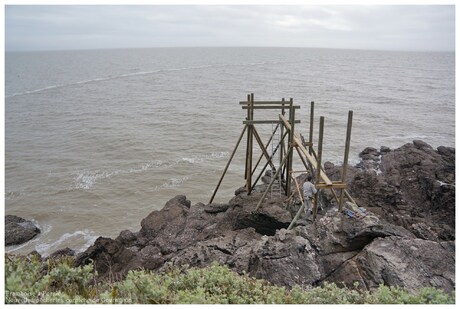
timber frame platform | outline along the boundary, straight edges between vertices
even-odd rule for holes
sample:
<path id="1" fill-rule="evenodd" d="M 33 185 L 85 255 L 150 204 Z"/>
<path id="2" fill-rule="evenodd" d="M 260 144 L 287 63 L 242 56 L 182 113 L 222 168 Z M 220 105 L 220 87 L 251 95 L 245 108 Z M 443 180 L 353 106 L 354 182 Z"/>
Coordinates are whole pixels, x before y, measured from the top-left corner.
<path id="1" fill-rule="evenodd" d="M 279 101 L 254 101 L 254 94 L 249 94 L 246 101 L 239 102 L 243 110 L 247 110 L 247 115 L 243 123 L 243 128 L 231 155 L 214 191 L 209 203 L 213 201 L 231 162 L 246 132 L 245 188 L 249 196 L 269 165 L 272 170 L 271 180 L 254 210 L 256 213 L 263 203 L 275 182 L 279 180 L 279 188 L 289 199 L 297 192 L 301 200 L 302 205 L 288 228 L 291 229 L 304 209 L 303 196 L 301 189 L 296 179 L 296 175 L 307 173 L 313 177 L 315 186 L 318 190 L 314 199 L 313 212 L 313 222 L 317 216 L 320 190 L 327 189 L 331 191 L 338 205 L 338 211 L 342 211 L 345 198 L 354 204 L 355 202 L 347 190 L 346 176 L 351 138 L 353 111 L 348 111 L 348 117 L 343 164 L 340 181 L 331 181 L 326 174 L 322 166 L 322 155 L 324 128 L 324 116 L 320 117 L 319 125 L 318 152 L 313 147 L 314 109 L 315 102 L 311 101 L 310 108 L 309 138 L 307 143 L 303 137 L 295 131 L 296 127 L 302 121 L 295 119 L 295 111 L 301 107 L 294 104 L 291 97 L 288 102 L 284 98 Z M 256 128 L 258 124 L 272 124 L 272 133 L 267 143 L 264 144 Z M 269 110 L 279 110 L 278 119 L 255 119 L 254 114 L 255 110 Z M 292 171 L 295 150 L 306 170 Z M 254 138 L 262 152 L 255 165 L 253 167 Z M 266 162 L 257 177 L 254 177 L 260 163 L 265 156 Z M 296 184 L 295 189 L 291 189 L 292 183 Z M 274 138 L 278 132 L 279 141 Z M 272 144 L 272 152 L 267 151 Z M 276 154 L 278 160 L 274 160 Z"/>

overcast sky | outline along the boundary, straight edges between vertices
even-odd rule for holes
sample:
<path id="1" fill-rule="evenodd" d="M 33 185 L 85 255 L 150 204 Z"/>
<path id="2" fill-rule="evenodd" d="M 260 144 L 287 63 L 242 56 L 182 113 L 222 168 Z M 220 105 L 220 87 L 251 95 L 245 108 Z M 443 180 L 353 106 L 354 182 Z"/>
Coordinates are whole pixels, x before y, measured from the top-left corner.
<path id="1" fill-rule="evenodd" d="M 397 50 L 455 50 L 455 6 L 449 6 L 236 6 L 54 6 L 17 6 L 7 5 L 5 11 L 5 47 L 7 51 L 22 50 L 59 50 L 146 47 L 218 46 L 261 46 L 308 47 Z"/>

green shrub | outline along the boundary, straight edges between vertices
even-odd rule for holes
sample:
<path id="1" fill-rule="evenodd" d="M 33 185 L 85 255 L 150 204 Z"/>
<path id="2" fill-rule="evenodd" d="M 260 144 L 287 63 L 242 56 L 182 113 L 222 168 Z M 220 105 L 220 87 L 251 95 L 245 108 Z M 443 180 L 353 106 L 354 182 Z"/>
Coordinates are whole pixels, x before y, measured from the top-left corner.
<path id="1" fill-rule="evenodd" d="M 252 278 L 246 274 L 239 275 L 227 267 L 214 264 L 206 268 L 188 268 L 180 269 L 171 267 L 168 271 L 158 274 L 144 270 L 130 271 L 124 280 L 119 282 L 96 282 L 97 273 L 91 264 L 83 267 L 73 267 L 71 258 L 64 258 L 43 262 L 35 257 L 19 257 L 7 254 L 5 266 L 5 303 L 34 303 L 87 304 L 91 303 L 130 304 L 134 303 L 145 304 L 438 304 L 455 303 L 454 292 L 450 295 L 433 288 L 423 288 L 418 293 L 412 294 L 399 287 L 389 287 L 382 285 L 372 293 L 356 289 L 340 288 L 334 283 L 325 283 L 322 287 L 308 288 L 295 287 L 291 290 L 273 285 L 266 281 Z"/>

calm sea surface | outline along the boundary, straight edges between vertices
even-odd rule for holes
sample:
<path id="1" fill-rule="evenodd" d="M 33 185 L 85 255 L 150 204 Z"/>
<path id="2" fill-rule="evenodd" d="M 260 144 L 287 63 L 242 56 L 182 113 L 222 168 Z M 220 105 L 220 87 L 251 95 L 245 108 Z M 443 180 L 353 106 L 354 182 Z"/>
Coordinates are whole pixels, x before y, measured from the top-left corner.
<path id="1" fill-rule="evenodd" d="M 256 100 L 277 100 L 292 97 L 301 107 L 297 114 L 302 122 L 297 128 L 308 137 L 309 101 L 315 101 L 315 142 L 320 115 L 325 117 L 325 141 L 323 146 L 325 159 L 337 163 L 342 162 L 348 110 L 353 110 L 354 114 L 350 160 L 356 162 L 360 151 L 368 146 L 378 147 L 385 145 L 394 148 L 420 138 L 434 146 L 455 146 L 455 53 L 431 53 L 279 48 L 168 48 L 84 51 L 6 53 L 5 84 L 5 213 L 34 219 L 42 230 L 42 234 L 25 245 L 10 247 L 6 250 L 24 254 L 34 250 L 46 255 L 65 246 L 82 251 L 99 236 L 116 237 L 122 229 L 139 230 L 141 219 L 176 195 L 183 194 L 194 203 L 208 201 L 241 131 L 245 113 L 237 103 L 253 91 Z M 236 188 L 244 183 L 244 141 L 218 193 L 217 201 L 228 201 Z M 269 114 L 256 111 L 255 118 L 272 118 Z M 271 124 L 258 128 L 261 133 L 271 131 Z"/>

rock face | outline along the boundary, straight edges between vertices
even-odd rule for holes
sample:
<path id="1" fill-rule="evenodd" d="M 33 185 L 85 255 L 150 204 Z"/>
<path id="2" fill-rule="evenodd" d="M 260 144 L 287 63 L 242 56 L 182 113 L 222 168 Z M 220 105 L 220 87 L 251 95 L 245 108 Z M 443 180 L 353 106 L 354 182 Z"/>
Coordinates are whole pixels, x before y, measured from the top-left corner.
<path id="1" fill-rule="evenodd" d="M 162 272 L 173 266 L 185 265 L 203 267 L 215 261 L 228 266 L 239 273 L 245 272 L 257 278 L 267 279 L 275 284 L 291 287 L 295 285 L 315 286 L 327 281 L 353 286 L 353 282 L 359 282 L 361 288 L 373 290 L 380 284 L 401 286 L 413 291 L 426 286 L 437 287 L 449 292 L 455 288 L 455 224 L 454 220 L 455 198 L 454 188 L 455 172 L 454 149 L 441 147 L 436 151 L 423 142 L 417 141 L 394 150 L 383 147 L 379 150 L 368 148 L 361 153 L 362 163 L 350 168 L 348 175 L 352 195 L 356 198 L 358 205 L 367 209 L 367 216 L 363 218 L 351 217 L 333 211 L 334 203 L 327 205 L 323 214 L 313 223 L 303 220 L 292 230 L 286 230 L 292 219 L 294 211 L 286 206 L 283 198 L 267 198 L 257 213 L 253 212 L 267 184 L 258 185 L 250 196 L 241 188 L 235 191 L 235 196 L 226 204 L 191 204 L 185 196 L 179 195 L 168 201 L 162 210 L 154 211 L 141 221 L 141 231 L 135 232 L 125 230 L 115 239 L 99 237 L 95 244 L 75 258 L 76 266 L 93 262 L 100 275 L 119 279 L 132 269 L 142 268 Z M 328 162 L 324 168 L 332 178 L 339 177 L 340 168 Z"/>
<path id="2" fill-rule="evenodd" d="M 7 246 L 12 245 L 16 245 L 24 243 L 30 240 L 40 233 L 40 229 L 32 222 L 17 216 L 11 215 L 5 215 L 5 245 Z"/>
<path id="3" fill-rule="evenodd" d="M 362 161 L 355 167 L 351 167 L 347 173 L 347 181 L 351 193 L 358 205 L 369 209 L 376 213 L 389 222 L 403 227 L 412 232 L 419 238 L 436 241 L 446 241 L 455 239 L 455 149 L 441 146 L 436 150 L 422 141 L 417 140 L 394 150 L 384 147 L 379 150 L 372 148 L 367 148 L 360 153 Z M 326 172 L 333 179 L 340 179 L 340 167 L 335 167 L 329 163 Z"/>

